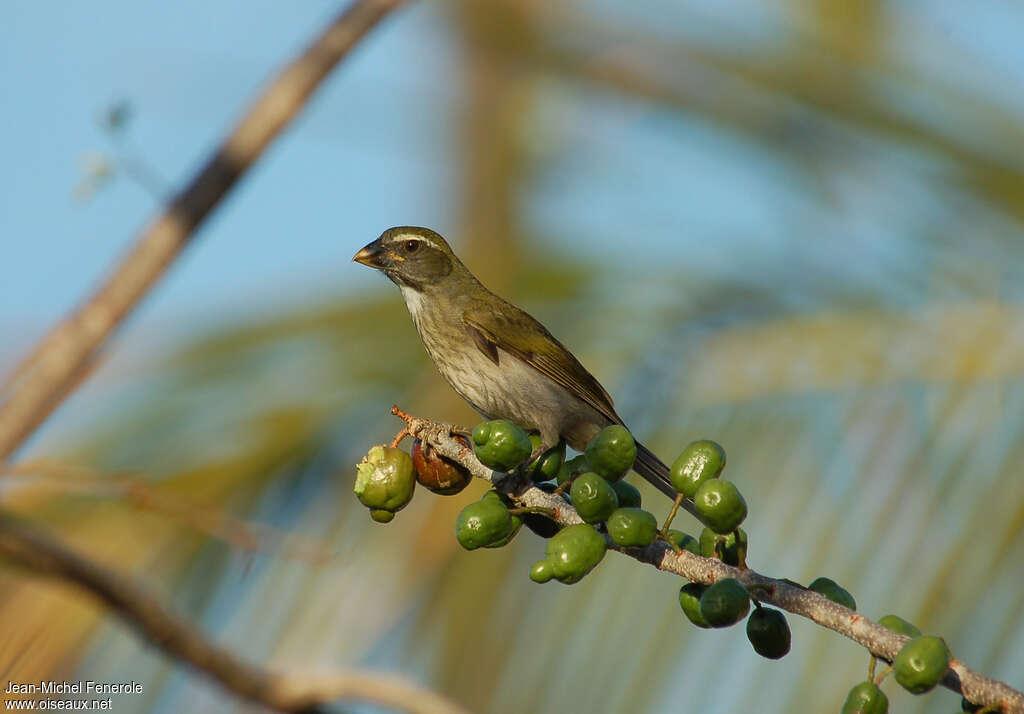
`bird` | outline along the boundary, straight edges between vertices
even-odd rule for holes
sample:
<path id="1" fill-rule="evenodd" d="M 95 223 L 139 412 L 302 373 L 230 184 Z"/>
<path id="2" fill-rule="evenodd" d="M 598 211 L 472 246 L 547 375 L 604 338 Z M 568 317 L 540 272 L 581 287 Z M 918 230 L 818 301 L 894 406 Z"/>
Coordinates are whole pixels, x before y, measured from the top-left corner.
<path id="1" fill-rule="evenodd" d="M 352 260 L 380 271 L 398 287 L 428 355 L 444 379 L 478 413 L 487 420 L 506 419 L 527 430 L 539 432 L 541 440 L 537 453 L 557 445 L 560 439 L 580 453 L 602 429 L 613 424 L 624 425 L 609 394 L 580 361 L 535 318 L 487 289 L 465 266 L 442 236 L 429 228 L 409 226 L 391 227 L 356 253 Z M 669 478 L 669 468 L 652 452 L 636 440 L 637 455 L 632 469 L 673 500 L 677 494 Z"/>

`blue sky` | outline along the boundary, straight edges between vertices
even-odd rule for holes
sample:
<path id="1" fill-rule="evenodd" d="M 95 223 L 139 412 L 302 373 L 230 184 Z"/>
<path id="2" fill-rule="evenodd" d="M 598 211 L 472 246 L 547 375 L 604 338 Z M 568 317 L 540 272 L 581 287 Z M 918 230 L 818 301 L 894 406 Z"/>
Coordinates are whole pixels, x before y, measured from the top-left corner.
<path id="1" fill-rule="evenodd" d="M 188 177 L 269 75 L 307 40 L 339 6 L 332 2 L 300 2 L 282 13 L 280 3 L 63 3 L 59 13 L 46 3 L 12 2 L 0 7 L 0 83 L 7 97 L 3 120 L 8 169 L 0 175 L 0 227 L 7 270 L 0 293 L 0 323 L 26 338 L 65 311 L 90 289 L 122 252 L 157 205 L 151 196 L 128 180 L 118 179 L 86 203 L 72 199 L 84 155 L 111 147 L 96 120 L 111 103 L 128 98 L 136 109 L 129 135 L 141 154 L 177 187 Z M 448 117 L 436 113 L 408 118 L 398 109 L 423 98 L 410 69 L 435 77 L 449 72 L 439 24 L 425 5 L 409 9 L 373 35 L 324 87 L 306 115 L 278 142 L 206 225 L 201 236 L 147 303 L 141 315 L 205 314 L 210 307 L 231 312 L 261 298 L 286 302 L 313 285 L 327 286 L 370 279 L 348 262 L 355 250 L 395 221 L 446 224 L 450 181 L 443 142 Z M 426 41 L 404 42 L 412 32 Z M 427 102 L 432 110 L 446 105 Z"/>
<path id="2" fill-rule="evenodd" d="M 135 148 L 175 187 L 185 181 L 270 75 L 308 39 L 341 4 L 320 0 L 284 5 L 273 1 L 60 3 L 9 0 L 0 7 L 0 84 L 4 89 L 3 137 L 7 171 L 0 172 L 0 237 L 6 269 L 0 291 L 0 324 L 10 337 L 0 349 L 0 363 L 80 300 L 122 253 L 158 204 L 130 180 L 117 179 L 86 203 L 71 198 L 87 154 L 111 148 L 96 119 L 113 103 L 127 98 L 135 109 L 129 135 Z M 921 179 L 936 172 L 925 158 L 893 159 L 882 150 L 847 169 L 843 185 L 820 186 L 773 151 L 708 124 L 590 90 L 568 92 L 556 85 L 547 90 L 539 116 L 552 154 L 523 211 L 530 227 L 617 263 L 635 237 L 726 276 L 782 281 L 790 260 L 806 261 L 809 271 L 833 271 L 837 249 L 853 281 L 914 264 L 921 258 L 902 238 L 931 222 L 947 222 L 948 200 Z M 391 224 L 426 224 L 447 233 L 455 222 L 458 59 L 442 6 L 414 2 L 374 33 L 323 87 L 313 103 L 205 225 L 200 237 L 133 318 L 151 326 L 224 318 L 380 282 L 348 261 L 355 250 Z M 977 2 L 965 18 L 960 4 L 920 0 L 891 4 L 891 21 L 896 28 L 913 16 L 916 32 L 900 36 L 899 50 L 917 65 L 940 69 L 946 79 L 1003 99 L 1024 70 L 1011 16 L 996 2 Z M 658 25 L 779 40 L 781 12 L 763 12 L 751 21 L 748 3 L 738 0 L 700 13 L 660 3 L 644 11 L 608 9 L 613 22 L 650 29 L 652 13 L 679 20 Z M 956 107 L 943 107 L 934 119 L 958 124 Z M 833 205 L 822 201 L 817 189 L 832 193 Z M 794 236 L 815 236 L 794 246 Z"/>

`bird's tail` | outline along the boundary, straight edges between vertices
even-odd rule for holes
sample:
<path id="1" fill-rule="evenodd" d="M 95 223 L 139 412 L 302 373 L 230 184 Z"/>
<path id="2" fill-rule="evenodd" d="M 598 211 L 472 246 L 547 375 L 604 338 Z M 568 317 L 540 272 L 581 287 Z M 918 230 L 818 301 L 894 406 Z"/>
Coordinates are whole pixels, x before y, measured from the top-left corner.
<path id="1" fill-rule="evenodd" d="M 636 441 L 637 456 L 633 466 L 633 470 L 671 499 L 675 500 L 677 492 L 671 483 L 669 476 L 669 467 L 665 464 L 652 452 L 640 443 Z M 695 508 L 691 499 L 685 499 L 682 503 L 683 508 L 696 516 Z"/>

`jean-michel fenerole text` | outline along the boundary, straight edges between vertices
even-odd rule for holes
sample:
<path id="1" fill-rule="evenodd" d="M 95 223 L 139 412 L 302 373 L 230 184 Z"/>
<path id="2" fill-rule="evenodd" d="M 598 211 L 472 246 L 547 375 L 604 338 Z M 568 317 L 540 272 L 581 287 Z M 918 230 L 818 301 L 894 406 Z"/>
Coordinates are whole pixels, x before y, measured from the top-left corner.
<path id="1" fill-rule="evenodd" d="M 143 685 L 137 682 L 98 682 L 89 680 L 81 681 L 53 681 L 33 683 L 9 682 L 3 693 L 8 694 L 83 694 L 90 695 L 113 694 L 139 694 L 143 692 Z"/>

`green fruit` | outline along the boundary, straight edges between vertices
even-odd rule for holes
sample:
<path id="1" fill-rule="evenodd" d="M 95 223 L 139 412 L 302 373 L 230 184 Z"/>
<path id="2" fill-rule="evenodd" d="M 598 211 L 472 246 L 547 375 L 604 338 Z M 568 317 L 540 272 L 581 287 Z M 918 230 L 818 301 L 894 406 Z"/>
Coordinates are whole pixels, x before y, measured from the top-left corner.
<path id="1" fill-rule="evenodd" d="M 730 482 L 716 478 L 705 481 L 699 486 L 693 497 L 694 503 L 699 517 L 705 524 L 717 533 L 724 534 L 734 531 L 743 521 L 747 514 L 747 505 L 736 486 Z"/>
<path id="2" fill-rule="evenodd" d="M 701 555 L 700 543 L 692 536 L 676 529 L 670 529 L 667 534 L 668 540 L 680 549 L 688 551 L 696 555 Z"/>
<path id="3" fill-rule="evenodd" d="M 370 509 L 370 517 L 376 522 L 383 523 L 387 523 L 393 520 L 395 516 L 395 512 L 383 509 Z"/>
<path id="4" fill-rule="evenodd" d="M 907 690 L 915 694 L 921 694 L 934 688 L 942 678 L 949 666 L 949 652 L 945 642 L 939 637 L 923 635 L 914 638 L 905 644 L 893 660 L 894 674 L 896 681 Z"/>
<path id="5" fill-rule="evenodd" d="M 911 623 L 896 615 L 888 614 L 879 619 L 878 623 L 884 627 L 898 634 L 905 635 L 912 638 L 922 635 L 921 630 Z"/>
<path id="6" fill-rule="evenodd" d="M 520 517 L 513 515 L 511 515 L 513 526 L 506 536 L 495 541 L 486 544 L 482 547 L 489 548 L 499 548 L 508 544 L 518 533 L 522 525 L 522 521 Z"/>
<path id="7" fill-rule="evenodd" d="M 855 600 L 851 594 L 832 580 L 825 577 L 820 577 L 811 582 L 807 589 L 817 592 L 829 599 L 852 610 L 856 611 L 856 604 Z"/>
<path id="8" fill-rule="evenodd" d="M 456 537 L 459 543 L 469 551 L 481 547 L 502 545 L 508 542 L 518 529 L 518 519 L 514 518 L 500 498 L 484 496 L 481 500 L 466 506 L 459 515 L 456 524 Z"/>
<path id="9" fill-rule="evenodd" d="M 640 508 L 642 504 L 641 494 L 637 488 L 624 480 L 621 480 L 610 483 L 611 486 L 616 493 L 620 507 L 627 507 Z"/>
<path id="10" fill-rule="evenodd" d="M 630 469 L 636 459 L 637 451 L 635 443 L 629 432 L 623 425 L 613 425 L 605 428 L 590 442 L 585 451 L 586 457 L 591 469 L 608 481 L 617 481 Z"/>
<path id="11" fill-rule="evenodd" d="M 412 460 L 407 453 L 399 449 L 380 445 L 371 448 L 365 457 L 357 466 L 357 476 L 354 487 L 354 491 L 361 503 L 369 508 L 394 512 L 401 510 L 411 500 L 416 482 Z"/>
<path id="12" fill-rule="evenodd" d="M 717 558 L 729 565 L 738 566 L 745 564 L 748 545 L 747 533 L 742 528 L 738 528 L 735 532 L 723 535 L 715 533 L 711 528 L 705 527 L 701 533 L 699 543 L 699 554 L 705 557 Z"/>
<path id="13" fill-rule="evenodd" d="M 702 628 L 710 628 L 711 626 L 704 618 L 699 609 L 699 602 L 701 597 L 707 588 L 703 585 L 695 583 L 687 583 L 680 588 L 679 595 L 679 603 L 686 617 L 695 625 Z"/>
<path id="14" fill-rule="evenodd" d="M 570 489 L 570 499 L 582 519 L 587 523 L 593 523 L 606 520 L 618 506 L 618 501 L 615 492 L 607 481 L 595 473 L 583 473 L 574 480 Z"/>
<path id="15" fill-rule="evenodd" d="M 554 577 L 554 568 L 553 564 L 550 560 L 544 559 L 535 563 L 531 569 L 530 574 L 530 578 L 534 581 L 540 583 L 546 583 Z"/>
<path id="16" fill-rule="evenodd" d="M 496 471 L 509 472 L 528 458 L 532 451 L 531 442 L 525 431 L 512 422 L 505 420 L 495 420 L 478 424 L 473 431 L 474 452 L 478 460 L 486 466 Z"/>
<path id="17" fill-rule="evenodd" d="M 557 477 L 565 455 L 565 444 L 562 440 L 559 443 L 545 451 L 525 467 L 526 473 L 532 481 L 537 482 L 547 481 Z M 531 453 L 542 445 L 540 434 L 529 434 L 531 445 Z"/>
<path id="18" fill-rule="evenodd" d="M 581 454 L 568 460 L 564 461 L 560 468 L 556 478 L 558 486 L 572 477 L 590 470 L 585 455 Z"/>
<path id="19" fill-rule="evenodd" d="M 606 527 L 608 534 L 617 545 L 625 547 L 645 547 L 651 544 L 657 536 L 658 526 L 657 521 L 651 513 L 639 508 L 618 508 L 607 518 Z"/>
<path id="20" fill-rule="evenodd" d="M 547 560 L 552 564 L 552 576 L 561 582 L 568 584 L 577 582 L 599 563 L 605 554 L 606 546 L 605 540 L 592 526 L 584 524 L 576 524 L 565 527 L 548 542 L 546 548 Z"/>
<path id="21" fill-rule="evenodd" d="M 762 656 L 771 659 L 779 659 L 790 651 L 791 641 L 791 632 L 785 617 L 781 611 L 764 607 L 756 608 L 747 621 L 746 634 L 755 651 Z"/>
<path id="22" fill-rule="evenodd" d="M 717 628 L 730 626 L 740 621 L 748 614 L 750 605 L 749 595 L 746 589 L 734 578 L 724 578 L 709 586 L 700 599 L 699 605 L 700 613 L 711 627 Z"/>
<path id="23" fill-rule="evenodd" d="M 506 495 L 492 488 L 487 491 L 481 496 L 480 500 L 492 500 L 505 506 L 510 506 L 512 502 Z"/>
<path id="24" fill-rule="evenodd" d="M 710 440 L 703 440 L 690 443 L 672 464 L 669 477 L 673 487 L 679 492 L 690 498 L 694 496 L 700 484 L 709 479 L 717 478 L 725 466 L 726 456 L 722 446 Z"/>
<path id="25" fill-rule="evenodd" d="M 888 714 L 888 700 L 885 694 L 872 681 L 864 681 L 851 689 L 841 710 L 841 714 Z"/>

